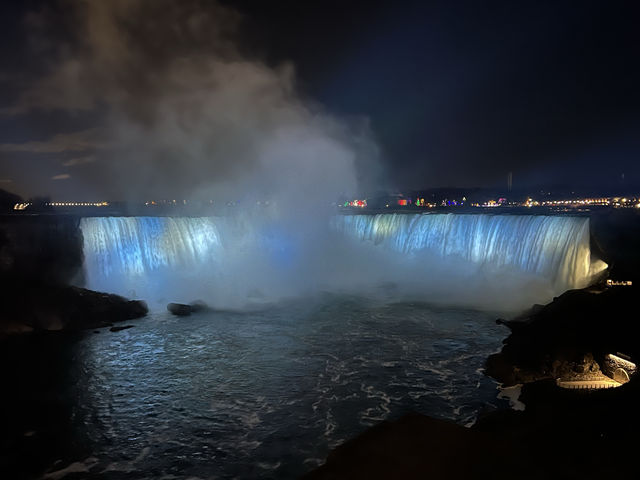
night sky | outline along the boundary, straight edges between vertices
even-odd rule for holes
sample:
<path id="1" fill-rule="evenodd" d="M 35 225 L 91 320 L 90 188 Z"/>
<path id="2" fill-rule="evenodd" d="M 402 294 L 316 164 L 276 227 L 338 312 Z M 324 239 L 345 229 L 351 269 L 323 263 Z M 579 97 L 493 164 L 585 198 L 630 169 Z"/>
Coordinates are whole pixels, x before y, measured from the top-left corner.
<path id="1" fill-rule="evenodd" d="M 148 1 L 102 1 L 112 7 L 88 8 L 92 1 L 2 2 L 0 50 L 0 187 L 26 196 L 47 194 L 56 199 L 102 200 L 133 196 L 184 194 L 188 191 L 254 189 L 261 178 L 271 182 L 265 161 L 253 158 L 282 131 L 307 122 L 313 125 L 277 143 L 276 158 L 306 154 L 287 147 L 303 137 L 304 153 L 318 145 L 323 154 L 306 159 L 307 165 L 339 157 L 327 170 L 342 176 L 341 163 L 355 163 L 360 186 L 342 185 L 336 190 L 403 190 L 434 187 L 502 187 L 511 170 L 515 187 L 640 187 L 640 9 L 637 2 L 516 2 L 345 2 L 183 1 L 178 10 L 133 8 Z M 291 163 L 278 164 L 272 169 L 285 179 Z M 229 75 L 229 66 L 240 63 L 254 67 Z M 221 76 L 198 66 L 223 64 Z M 229 91 L 236 80 L 248 90 Z M 199 92 L 203 101 L 191 98 L 187 101 L 188 92 Z M 175 119 L 176 129 L 169 129 L 164 118 Z M 184 60 L 185 83 L 181 84 L 179 71 Z M 246 80 L 248 70 L 255 73 L 256 82 Z M 249 181 L 243 172 L 260 172 Z M 212 116 L 211 109 L 233 113 Z M 288 183 L 298 179 L 295 167 Z M 247 104 L 227 103 L 238 97 Z M 279 188 L 282 180 L 271 181 Z"/>

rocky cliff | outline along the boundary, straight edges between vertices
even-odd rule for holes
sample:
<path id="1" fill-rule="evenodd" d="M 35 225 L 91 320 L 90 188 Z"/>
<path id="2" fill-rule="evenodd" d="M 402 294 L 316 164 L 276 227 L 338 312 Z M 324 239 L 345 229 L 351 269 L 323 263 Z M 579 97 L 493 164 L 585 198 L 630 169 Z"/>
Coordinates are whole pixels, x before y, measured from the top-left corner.
<path id="1" fill-rule="evenodd" d="M 148 310 L 144 302 L 128 300 L 118 296 L 100 293 L 73 286 L 82 283 L 83 261 L 83 246 L 82 233 L 79 227 L 79 218 L 71 216 L 37 215 L 8 215 L 0 218 L 0 288 L 3 293 L 0 309 L 0 336 L 34 331 L 73 330 L 110 325 L 114 322 L 145 316 Z"/>

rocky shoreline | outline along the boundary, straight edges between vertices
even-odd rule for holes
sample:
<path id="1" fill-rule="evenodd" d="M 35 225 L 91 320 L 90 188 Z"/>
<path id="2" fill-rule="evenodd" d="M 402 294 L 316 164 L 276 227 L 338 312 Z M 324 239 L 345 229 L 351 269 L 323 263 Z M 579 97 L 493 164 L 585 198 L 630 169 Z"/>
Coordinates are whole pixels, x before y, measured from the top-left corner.
<path id="1" fill-rule="evenodd" d="M 82 284 L 83 270 L 82 233 L 79 227 L 79 218 L 72 216 L 5 216 L 0 217 L 0 290 L 3 294 L 0 306 L 0 338 L 22 333 L 88 329 L 111 326 L 115 323 L 141 317 L 147 314 L 148 309 L 143 301 L 131 300 L 115 295 L 97 292 L 71 285 Z"/>
<path id="2" fill-rule="evenodd" d="M 588 378 L 604 374 L 606 354 L 624 352 L 635 361 L 640 357 L 637 288 L 595 286 L 587 289 L 568 291 L 546 306 L 536 306 L 525 314 L 511 321 L 498 320 L 511 330 L 502 351 L 488 357 L 485 373 L 506 386 L 523 384 L 519 400 L 527 406 L 524 411 L 498 410 L 482 414 L 471 428 L 417 414 L 411 414 L 394 421 L 383 422 L 337 448 L 329 455 L 325 464 L 307 475 L 306 479 L 389 478 L 608 478 L 616 475 L 625 476 L 637 470 L 635 453 L 640 442 L 637 435 L 640 418 L 637 407 L 640 396 L 640 382 L 636 375 L 621 387 L 599 390 L 572 390 L 561 388 L 555 383 L 558 378 Z"/>
<path id="3" fill-rule="evenodd" d="M 0 325 L 0 338 L 14 334 L 63 330 L 72 331 L 112 326 L 116 323 L 145 316 L 148 311 L 146 303 L 139 300 L 128 300 L 117 295 L 103 293 L 72 286 L 50 285 L 35 286 L 15 285 L 7 289 L 12 290 L 3 304 L 2 321 Z"/>
<path id="4" fill-rule="evenodd" d="M 511 321 L 498 321 L 510 329 L 511 333 L 504 343 L 502 351 L 489 357 L 486 364 L 486 374 L 507 386 L 540 380 L 572 377 L 583 378 L 597 375 L 605 364 L 605 356 L 611 353 L 621 352 L 635 359 L 640 358 L 640 346 L 637 341 L 640 328 L 637 324 L 637 290 L 633 288 L 595 286 L 587 289 L 568 291 L 544 307 L 536 306 L 529 312 Z"/>

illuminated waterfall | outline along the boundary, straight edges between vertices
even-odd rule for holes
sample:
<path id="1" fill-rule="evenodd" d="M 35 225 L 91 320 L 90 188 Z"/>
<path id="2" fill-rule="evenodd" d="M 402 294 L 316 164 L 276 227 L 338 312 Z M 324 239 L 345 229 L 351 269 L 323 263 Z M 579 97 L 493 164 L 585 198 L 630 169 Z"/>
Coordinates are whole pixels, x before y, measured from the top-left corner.
<path id="1" fill-rule="evenodd" d="M 112 292 L 135 297 L 143 295 L 151 288 L 158 288 L 172 277 L 190 276 L 205 269 L 212 269 L 222 248 L 219 231 L 212 218 L 134 217 L 97 217 L 82 219 L 80 225 L 84 240 L 85 271 L 87 286 L 93 289 Z"/>
<path id="2" fill-rule="evenodd" d="M 266 301 L 288 296 L 290 288 L 297 285 L 293 264 L 295 248 L 283 229 L 261 217 L 240 215 L 225 217 L 92 217 L 82 219 L 80 225 L 83 235 L 85 283 L 88 288 L 146 300 L 152 309 L 163 308 L 169 302 L 190 302 L 196 299 L 231 308 L 244 306 L 250 300 L 255 303 L 261 298 Z"/>
<path id="3" fill-rule="evenodd" d="M 547 279 L 556 287 L 561 289 L 585 287 L 596 273 L 607 266 L 599 261 L 592 264 L 590 252 L 589 218 L 561 216 L 506 215 L 410 214 L 364 215 L 338 216 L 334 218 L 334 228 L 349 236 L 390 249 L 408 254 L 426 252 L 441 258 L 456 257 L 475 264 L 486 265 L 494 269 L 507 268 L 533 274 Z"/>
<path id="4" fill-rule="evenodd" d="M 325 223 L 311 231 L 296 221 L 279 221 L 263 216 L 237 216 L 204 218 L 130 217 L 85 218 L 81 220 L 84 243 L 86 287 L 146 300 L 152 308 L 164 307 L 169 301 L 188 302 L 199 299 L 221 307 L 242 308 L 246 305 L 300 296 L 320 291 L 371 293 L 377 298 L 393 284 L 402 295 L 413 295 L 421 300 L 484 308 L 518 308 L 546 301 L 568 289 L 587 286 L 595 273 L 607 266 L 600 262 L 592 263 L 589 245 L 589 219 L 568 216 L 464 215 L 450 214 L 383 214 L 371 215 L 334 216 L 330 227 Z"/>

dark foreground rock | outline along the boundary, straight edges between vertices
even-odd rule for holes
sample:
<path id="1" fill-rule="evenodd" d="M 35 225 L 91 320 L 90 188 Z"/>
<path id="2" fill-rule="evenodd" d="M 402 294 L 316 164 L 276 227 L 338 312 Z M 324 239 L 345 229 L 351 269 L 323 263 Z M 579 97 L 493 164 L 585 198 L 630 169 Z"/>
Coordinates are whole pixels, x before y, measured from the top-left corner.
<path id="1" fill-rule="evenodd" d="M 484 460 L 486 454 L 490 452 L 488 434 L 473 430 L 451 423 L 416 414 L 411 414 L 393 422 L 383 422 L 335 449 L 328 457 L 326 464 L 304 477 L 308 480 L 333 479 L 389 479 L 474 478 L 497 478 L 494 474 L 495 466 Z"/>
<path id="2" fill-rule="evenodd" d="M 0 335 L 37 331 L 78 330 L 110 326 L 114 323 L 141 317 L 147 314 L 148 309 L 144 301 L 129 300 L 116 295 L 97 292 L 78 287 L 54 285 L 39 286 L 22 284 L 5 287 L 12 293 L 5 298 L 1 306 L 2 312 L 0 316 Z"/>

